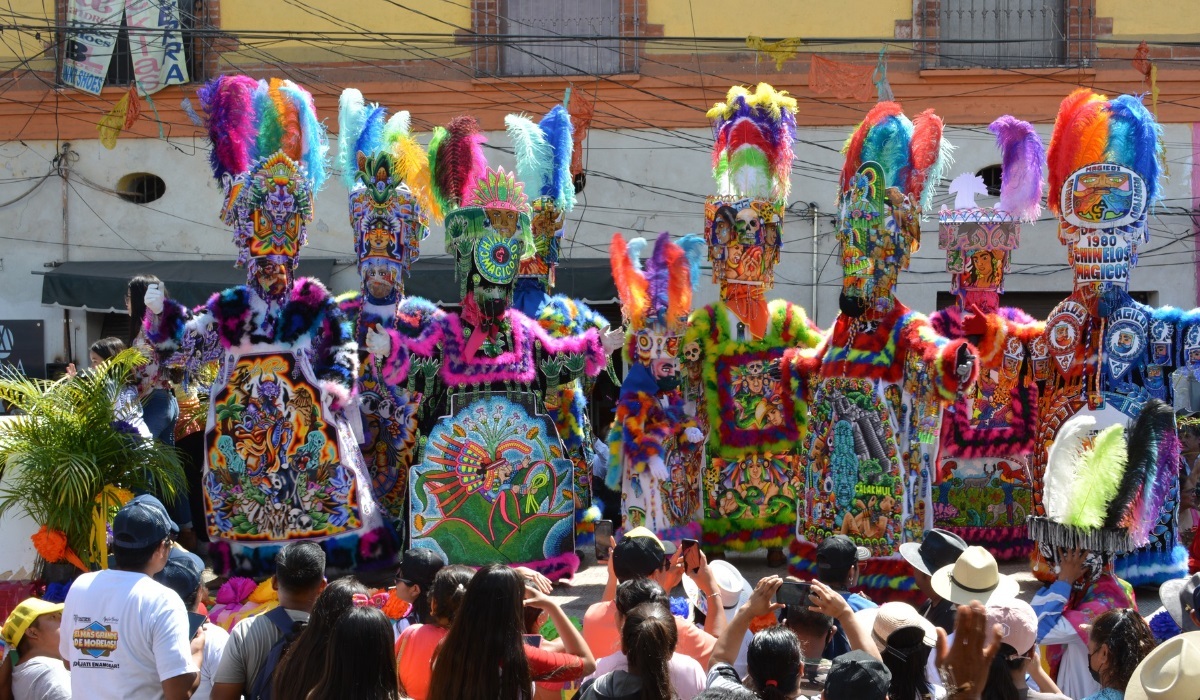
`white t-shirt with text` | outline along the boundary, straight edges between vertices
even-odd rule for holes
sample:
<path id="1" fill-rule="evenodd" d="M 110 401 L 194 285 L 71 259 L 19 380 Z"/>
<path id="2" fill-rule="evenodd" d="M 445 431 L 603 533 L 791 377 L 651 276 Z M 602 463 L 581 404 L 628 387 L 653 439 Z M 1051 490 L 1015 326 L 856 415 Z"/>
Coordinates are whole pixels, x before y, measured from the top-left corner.
<path id="1" fill-rule="evenodd" d="M 62 616 L 60 653 L 68 663 L 74 697 L 92 700 L 152 700 L 163 697 L 161 681 L 197 671 L 190 654 L 188 616 L 178 594 L 142 573 L 112 570 L 82 574 L 69 589 Z"/>

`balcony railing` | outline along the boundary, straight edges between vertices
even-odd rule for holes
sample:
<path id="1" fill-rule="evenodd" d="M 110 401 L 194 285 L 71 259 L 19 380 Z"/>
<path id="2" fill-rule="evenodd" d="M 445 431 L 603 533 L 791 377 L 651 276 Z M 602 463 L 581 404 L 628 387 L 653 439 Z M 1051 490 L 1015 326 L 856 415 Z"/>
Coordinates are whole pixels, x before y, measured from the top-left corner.
<path id="1" fill-rule="evenodd" d="M 924 42 L 917 49 L 923 53 L 923 68 L 971 67 L 1014 68 L 1060 67 L 1086 65 L 1094 58 L 1095 14 L 1093 3 L 1076 0 L 926 0 L 922 6 L 919 25 Z"/>

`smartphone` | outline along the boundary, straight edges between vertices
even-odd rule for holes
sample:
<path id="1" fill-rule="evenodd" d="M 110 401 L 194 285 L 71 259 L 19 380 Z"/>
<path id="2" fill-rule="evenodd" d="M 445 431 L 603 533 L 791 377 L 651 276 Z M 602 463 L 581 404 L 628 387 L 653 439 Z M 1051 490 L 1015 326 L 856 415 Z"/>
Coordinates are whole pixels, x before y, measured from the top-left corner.
<path id="1" fill-rule="evenodd" d="M 810 605 L 811 583 L 807 582 L 800 582 L 784 581 L 778 590 L 775 597 L 776 602 L 786 605 L 802 606 L 806 608 Z"/>
<path id="2" fill-rule="evenodd" d="M 681 541 L 682 559 L 686 571 L 693 573 L 697 573 L 700 565 L 700 553 L 698 540 L 692 539 L 684 539 Z"/>
<path id="3" fill-rule="evenodd" d="M 613 534 L 613 522 L 610 520 L 597 520 L 594 527 L 595 551 L 595 557 L 598 562 L 604 561 L 608 561 L 609 555 L 610 540 Z"/>
<path id="4" fill-rule="evenodd" d="M 539 634 L 527 634 L 523 636 L 525 644 L 531 646 L 536 647 L 540 647 L 543 637 Z"/>

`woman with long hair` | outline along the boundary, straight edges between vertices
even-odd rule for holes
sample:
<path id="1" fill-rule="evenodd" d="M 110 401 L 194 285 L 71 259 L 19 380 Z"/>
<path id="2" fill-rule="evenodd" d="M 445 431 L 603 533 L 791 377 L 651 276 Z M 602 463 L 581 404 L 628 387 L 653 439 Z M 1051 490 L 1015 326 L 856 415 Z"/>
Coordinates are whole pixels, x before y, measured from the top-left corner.
<path id="1" fill-rule="evenodd" d="M 905 626 L 891 633 L 886 639 L 886 644 L 881 650 L 884 664 L 891 673 L 891 682 L 888 696 L 893 700 L 928 700 L 934 696 L 934 690 L 927 677 L 926 668 L 933 647 L 927 643 L 926 630 L 913 626 Z"/>
<path id="2" fill-rule="evenodd" d="M 456 617 L 466 593 L 466 589 L 475 573 L 469 566 L 451 565 L 443 568 L 437 572 L 427 593 L 430 623 L 426 624 L 415 624 L 408 627 L 401 633 L 395 645 L 397 661 L 398 676 L 401 692 L 414 700 L 424 700 L 428 697 L 434 659 L 438 648 Z"/>
<path id="3" fill-rule="evenodd" d="M 350 609 L 339 618 L 328 641 L 321 677 L 316 687 L 306 695 L 305 700 L 343 700 L 347 698 L 358 700 L 400 700 L 401 696 L 397 687 L 392 625 L 380 610 L 368 604 Z M 281 696 L 278 700 L 292 700 Z"/>
<path id="4" fill-rule="evenodd" d="M 1155 641 L 1151 631 L 1136 609 L 1126 608 L 1107 611 L 1096 619 L 1089 630 L 1088 651 L 1088 666 L 1092 676 L 1101 686 L 1101 690 L 1089 696 L 1083 700 L 1121 700 L 1137 666 L 1155 648 Z"/>
<path id="5" fill-rule="evenodd" d="M 369 590 L 354 577 L 345 577 L 329 583 L 316 600 L 306 627 L 290 646 L 287 652 L 280 660 L 273 675 L 273 697 L 279 700 L 303 699 L 320 681 L 324 668 L 314 660 L 324 660 L 334 627 L 341 617 L 355 606 L 355 595 L 366 596 Z"/>
<path id="6" fill-rule="evenodd" d="M 670 700 L 678 697 L 672 683 L 669 666 L 678 638 L 675 622 L 668 607 L 661 602 L 653 601 L 635 606 L 624 615 L 621 630 L 621 648 L 628 660 L 628 669 L 611 671 L 586 684 L 580 694 L 580 700 Z"/>
<path id="7" fill-rule="evenodd" d="M 593 671 L 595 662 L 582 637 L 558 605 L 537 589 L 526 587 L 522 574 L 504 565 L 489 565 L 478 570 L 467 587 L 461 605 L 435 659 L 428 698 L 432 700 L 523 700 L 532 697 L 534 680 L 557 681 L 576 680 Z M 547 610 L 562 642 L 565 653 L 555 653 L 523 644 L 524 604 Z"/>

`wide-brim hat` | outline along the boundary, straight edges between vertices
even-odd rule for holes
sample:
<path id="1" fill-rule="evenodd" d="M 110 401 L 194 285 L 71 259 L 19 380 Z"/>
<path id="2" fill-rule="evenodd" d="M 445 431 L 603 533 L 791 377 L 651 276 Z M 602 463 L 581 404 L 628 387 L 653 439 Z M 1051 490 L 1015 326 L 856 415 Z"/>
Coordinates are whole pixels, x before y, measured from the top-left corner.
<path id="1" fill-rule="evenodd" d="M 708 566 L 716 576 L 720 597 L 728 621 L 749 599 L 753 591 L 753 587 L 732 564 L 723 560 L 709 562 Z M 701 596 L 697 601 L 697 605 L 707 616 L 708 610 L 708 598 Z"/>
<path id="2" fill-rule="evenodd" d="M 931 586 L 938 596 L 955 604 L 966 605 L 976 600 L 986 605 L 991 601 L 1007 600 L 1016 597 L 1020 589 L 1019 583 L 1012 577 L 1000 573 L 996 560 L 985 548 L 971 545 L 954 564 L 946 566 L 934 573 L 931 579 Z"/>
<path id="3" fill-rule="evenodd" d="M 1200 629 L 1192 620 L 1191 615 L 1193 604 L 1194 593 L 1200 585 L 1200 572 L 1187 578 L 1173 579 L 1162 584 L 1159 591 L 1162 604 L 1176 624 L 1180 627 L 1183 632 L 1192 632 Z"/>
<path id="4" fill-rule="evenodd" d="M 1200 697 L 1200 631 L 1184 633 L 1168 640 L 1152 651 L 1136 668 L 1125 691 L 1125 700 L 1195 700 Z"/>
<path id="5" fill-rule="evenodd" d="M 938 529 L 931 529 L 924 534 L 921 542 L 907 542 L 900 545 L 899 550 L 903 558 L 916 569 L 930 576 L 939 569 L 954 562 L 966 549 L 968 545 L 960 536 L 946 530 Z"/>

